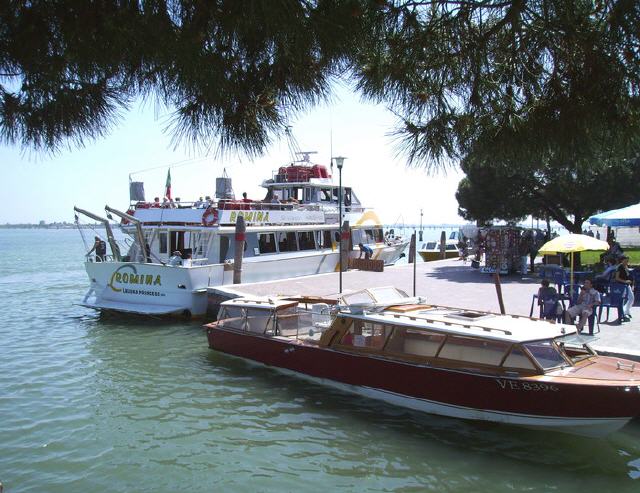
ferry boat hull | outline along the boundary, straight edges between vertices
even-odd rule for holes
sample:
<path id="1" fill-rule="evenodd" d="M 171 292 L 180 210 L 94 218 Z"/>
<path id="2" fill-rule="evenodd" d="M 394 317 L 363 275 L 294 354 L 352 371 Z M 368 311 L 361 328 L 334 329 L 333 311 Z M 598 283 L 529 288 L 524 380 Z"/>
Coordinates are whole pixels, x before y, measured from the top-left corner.
<path id="1" fill-rule="evenodd" d="M 91 285 L 80 305 L 93 309 L 116 311 L 127 313 L 155 315 L 177 315 L 189 317 L 200 317 L 205 315 L 207 310 L 207 287 L 233 284 L 233 266 L 226 263 L 184 266 L 172 266 L 155 263 L 125 262 L 84 262 Z M 321 251 L 303 252 L 267 257 L 254 257 L 243 260 L 242 275 L 242 284 L 336 272 L 339 264 L 339 252 L 331 249 Z M 395 262 L 404 248 L 405 243 L 377 248 L 374 257 L 388 263 Z M 350 255 L 357 258 L 357 251 L 352 251 Z"/>
<path id="2" fill-rule="evenodd" d="M 412 409 L 445 416 L 475 420 L 483 420 L 535 428 L 542 428 L 590 436 L 604 436 L 623 427 L 633 417 L 627 410 L 640 411 L 640 388 L 635 385 L 597 385 L 588 378 L 576 378 L 569 382 L 561 382 L 544 375 L 521 378 L 514 378 L 407 363 L 311 345 L 240 333 L 211 325 L 208 329 L 209 348 L 301 376 L 331 386 Z M 617 363 L 613 358 L 598 357 L 613 365 Z"/>

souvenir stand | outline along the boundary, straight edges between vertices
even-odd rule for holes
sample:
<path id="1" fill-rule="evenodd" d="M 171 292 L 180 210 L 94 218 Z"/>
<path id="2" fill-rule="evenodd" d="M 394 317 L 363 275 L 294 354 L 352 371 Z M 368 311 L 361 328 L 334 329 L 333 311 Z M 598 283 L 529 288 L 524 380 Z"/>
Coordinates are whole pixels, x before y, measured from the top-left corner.
<path id="1" fill-rule="evenodd" d="M 521 235 L 521 228 L 505 226 L 487 228 L 482 231 L 484 238 L 485 260 L 485 265 L 480 271 L 487 273 L 493 273 L 498 272 L 505 275 L 516 271 L 520 263 L 519 246 Z"/>

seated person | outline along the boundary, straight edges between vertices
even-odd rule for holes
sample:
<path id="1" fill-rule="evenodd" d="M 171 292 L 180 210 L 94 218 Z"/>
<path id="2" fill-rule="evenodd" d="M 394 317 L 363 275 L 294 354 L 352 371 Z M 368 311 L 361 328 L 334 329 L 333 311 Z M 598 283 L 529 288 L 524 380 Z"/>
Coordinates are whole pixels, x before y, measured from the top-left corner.
<path id="1" fill-rule="evenodd" d="M 588 318 L 593 313 L 594 307 L 601 303 L 600 293 L 593 288 L 590 280 L 586 279 L 581 289 L 576 305 L 569 307 L 565 313 L 565 323 L 572 324 L 576 316 L 579 316 L 579 320 L 577 325 L 578 333 L 581 333 Z"/>
<path id="2" fill-rule="evenodd" d="M 181 266 L 182 264 L 182 257 L 181 252 L 176 250 L 176 252 L 175 250 L 170 258 L 169 257 L 168 264 L 170 266 Z"/>
<path id="3" fill-rule="evenodd" d="M 557 292 L 555 288 L 550 286 L 550 281 L 544 278 L 541 282 L 541 286 L 538 291 L 538 299 L 539 305 L 541 299 L 549 298 L 553 296 L 557 296 Z"/>
<path id="4" fill-rule="evenodd" d="M 554 319 L 562 313 L 562 306 L 558 299 L 558 295 L 556 289 L 550 285 L 549 280 L 543 279 L 537 294 L 538 298 L 538 305 L 542 306 L 541 315 L 545 318 Z M 545 304 L 550 300 L 556 300 L 552 305 Z"/>
<path id="5" fill-rule="evenodd" d="M 362 244 L 364 243 L 359 243 L 360 253 L 359 258 L 363 258 L 362 257 L 364 253 L 365 259 L 370 259 L 373 254 L 373 250 L 368 246 Z"/>

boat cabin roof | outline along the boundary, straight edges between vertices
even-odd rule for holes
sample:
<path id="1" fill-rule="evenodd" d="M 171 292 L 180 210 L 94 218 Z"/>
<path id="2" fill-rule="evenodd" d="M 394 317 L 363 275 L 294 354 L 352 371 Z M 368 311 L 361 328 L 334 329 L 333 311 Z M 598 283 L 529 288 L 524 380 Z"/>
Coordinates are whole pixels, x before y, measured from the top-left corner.
<path id="1" fill-rule="evenodd" d="M 488 312 L 427 304 L 423 298 L 411 297 L 399 289 L 391 287 L 371 288 L 343 295 L 338 302 L 339 312 L 338 316 L 362 320 L 366 322 L 406 327 L 418 330 L 518 343 L 556 338 L 576 333 L 576 329 L 573 325 L 555 324 L 547 321 L 512 315 L 502 315 Z M 297 306 L 298 301 L 303 302 L 305 298 L 289 297 L 285 298 L 238 298 L 221 303 L 225 306 L 238 306 L 276 311 Z"/>

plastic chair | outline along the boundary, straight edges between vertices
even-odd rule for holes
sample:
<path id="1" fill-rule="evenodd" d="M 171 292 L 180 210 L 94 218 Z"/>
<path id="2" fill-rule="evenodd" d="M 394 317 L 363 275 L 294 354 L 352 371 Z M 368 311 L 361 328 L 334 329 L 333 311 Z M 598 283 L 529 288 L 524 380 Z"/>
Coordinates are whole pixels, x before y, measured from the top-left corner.
<path id="1" fill-rule="evenodd" d="M 562 294 L 566 291 L 566 287 L 569 283 L 568 274 L 562 269 L 557 269 L 552 272 L 552 278 L 557 287 L 558 293 Z"/>
<path id="2" fill-rule="evenodd" d="M 607 308 L 607 317 L 605 321 L 608 321 L 610 308 L 617 308 L 618 312 L 618 321 L 621 321 L 623 317 L 623 306 L 627 299 L 627 285 L 622 283 L 615 282 L 611 282 L 609 286 L 609 290 L 608 294 L 603 296 L 601 304 L 599 305 L 598 322 L 600 324 L 603 309 Z"/>
<path id="3" fill-rule="evenodd" d="M 551 320 L 560 321 L 562 318 L 562 314 L 558 315 L 557 309 L 559 298 L 557 295 L 545 297 L 540 299 L 540 317 L 547 320 Z"/>

